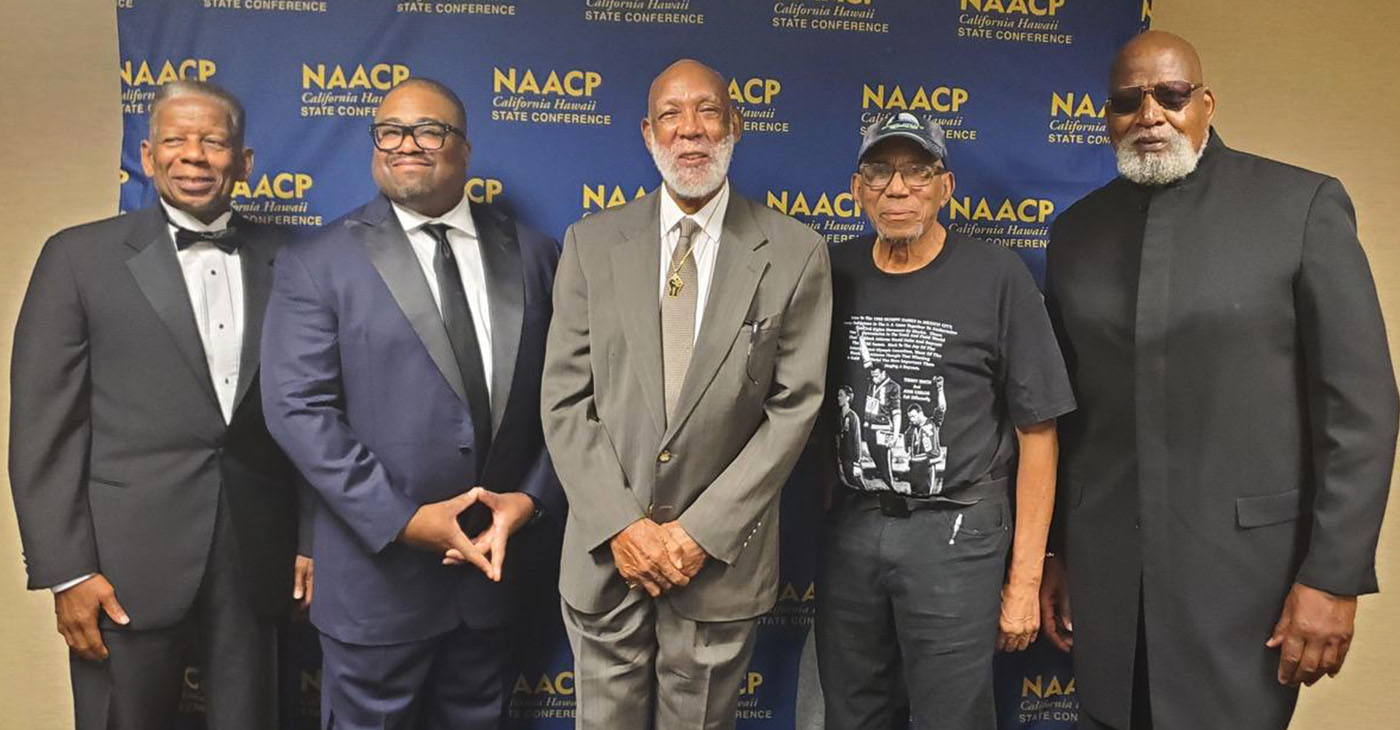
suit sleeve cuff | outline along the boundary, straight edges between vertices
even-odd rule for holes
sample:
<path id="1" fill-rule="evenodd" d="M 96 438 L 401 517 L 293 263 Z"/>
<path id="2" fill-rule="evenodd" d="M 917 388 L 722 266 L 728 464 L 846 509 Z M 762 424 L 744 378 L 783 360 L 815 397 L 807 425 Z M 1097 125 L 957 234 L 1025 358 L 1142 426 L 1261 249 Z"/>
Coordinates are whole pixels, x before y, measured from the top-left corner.
<path id="1" fill-rule="evenodd" d="M 49 588 L 56 595 L 76 586 L 85 581 L 95 576 L 97 573 L 89 573 L 87 574 L 58 584 Z"/>

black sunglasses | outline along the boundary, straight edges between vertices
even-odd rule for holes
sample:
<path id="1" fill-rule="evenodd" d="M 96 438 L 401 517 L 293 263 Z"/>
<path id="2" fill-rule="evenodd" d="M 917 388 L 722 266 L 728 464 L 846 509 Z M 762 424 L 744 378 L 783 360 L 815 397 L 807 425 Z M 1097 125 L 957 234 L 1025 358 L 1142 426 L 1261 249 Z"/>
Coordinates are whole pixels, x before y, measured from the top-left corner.
<path id="1" fill-rule="evenodd" d="M 1169 111 L 1179 111 L 1189 103 L 1195 90 L 1202 88 L 1204 84 L 1196 84 L 1186 81 L 1167 81 L 1148 86 L 1134 86 L 1118 88 L 1111 91 L 1108 102 L 1109 109 L 1116 114 L 1132 114 L 1139 110 L 1146 95 L 1150 93 L 1161 107 Z"/>

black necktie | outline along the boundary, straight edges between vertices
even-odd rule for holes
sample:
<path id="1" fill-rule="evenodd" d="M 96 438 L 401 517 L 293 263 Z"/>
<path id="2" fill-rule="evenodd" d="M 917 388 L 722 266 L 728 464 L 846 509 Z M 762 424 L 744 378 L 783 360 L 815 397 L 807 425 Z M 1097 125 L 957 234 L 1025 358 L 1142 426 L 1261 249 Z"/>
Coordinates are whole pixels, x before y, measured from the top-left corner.
<path id="1" fill-rule="evenodd" d="M 433 260 L 433 267 L 437 282 L 443 319 L 460 371 L 475 434 L 475 447 L 478 482 L 481 477 L 491 440 L 491 409 L 481 351 L 474 325 L 473 316 L 465 291 L 458 266 L 447 236 L 448 225 L 439 223 L 429 223 L 421 227 L 437 242 Z"/>
<path id="2" fill-rule="evenodd" d="M 175 242 L 178 250 L 183 250 L 201 241 L 208 241 L 224 252 L 230 254 L 235 252 L 239 245 L 236 236 L 236 229 L 230 226 L 218 231 L 195 231 L 176 226 Z"/>

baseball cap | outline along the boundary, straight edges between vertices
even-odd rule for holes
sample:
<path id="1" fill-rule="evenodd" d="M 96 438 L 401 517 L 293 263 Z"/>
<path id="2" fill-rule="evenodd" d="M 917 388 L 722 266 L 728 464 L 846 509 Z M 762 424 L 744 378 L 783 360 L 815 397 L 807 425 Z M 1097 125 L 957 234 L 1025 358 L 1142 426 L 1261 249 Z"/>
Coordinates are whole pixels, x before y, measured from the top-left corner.
<path id="1" fill-rule="evenodd" d="M 868 151 L 876 145 L 885 140 L 896 137 L 903 137 L 914 141 L 938 160 L 946 161 L 947 153 L 946 139 L 944 131 L 936 122 L 922 120 L 912 113 L 906 112 L 897 112 L 884 117 L 869 125 L 864 134 L 857 158 L 857 165 Z"/>

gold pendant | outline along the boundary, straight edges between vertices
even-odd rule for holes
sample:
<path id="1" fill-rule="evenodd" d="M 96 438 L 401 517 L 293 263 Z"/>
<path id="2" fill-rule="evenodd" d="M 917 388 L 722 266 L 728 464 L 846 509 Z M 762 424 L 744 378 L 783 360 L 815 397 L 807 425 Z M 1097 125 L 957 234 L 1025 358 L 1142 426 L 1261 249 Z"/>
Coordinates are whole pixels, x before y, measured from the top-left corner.
<path id="1" fill-rule="evenodd" d="M 678 273 L 672 273 L 668 280 L 668 289 L 667 294 L 669 298 L 677 298 L 684 286 L 684 282 Z"/>

